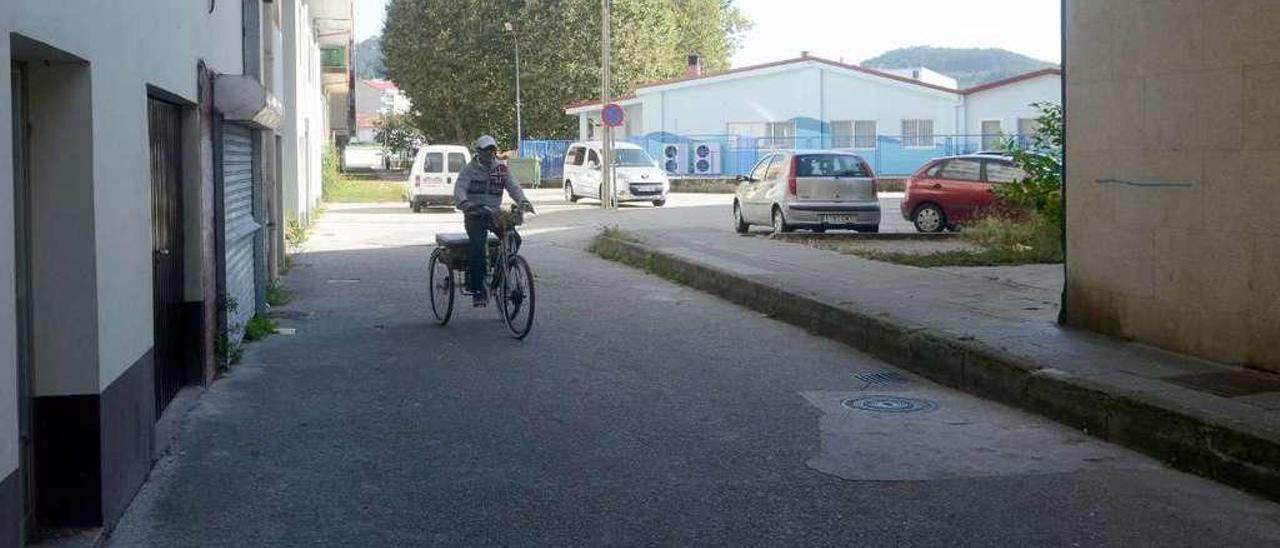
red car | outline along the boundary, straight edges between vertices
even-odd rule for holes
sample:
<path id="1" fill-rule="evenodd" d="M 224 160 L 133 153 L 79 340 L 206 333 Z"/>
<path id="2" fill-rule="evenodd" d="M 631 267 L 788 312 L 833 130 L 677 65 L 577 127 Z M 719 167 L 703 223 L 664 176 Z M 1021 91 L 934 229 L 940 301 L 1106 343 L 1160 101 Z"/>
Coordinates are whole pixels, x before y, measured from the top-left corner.
<path id="1" fill-rule="evenodd" d="M 911 221 L 919 232 L 937 232 L 963 224 L 999 209 L 992 185 L 1021 182 L 1026 176 L 1008 157 L 988 155 L 967 155 L 936 159 L 921 168 L 907 181 L 901 209 L 904 219 Z"/>

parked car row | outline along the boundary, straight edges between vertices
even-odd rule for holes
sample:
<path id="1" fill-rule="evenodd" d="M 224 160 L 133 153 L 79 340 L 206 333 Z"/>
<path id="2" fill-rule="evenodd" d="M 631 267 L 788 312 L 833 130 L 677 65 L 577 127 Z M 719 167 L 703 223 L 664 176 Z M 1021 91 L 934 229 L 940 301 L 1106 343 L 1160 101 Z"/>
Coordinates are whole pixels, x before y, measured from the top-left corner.
<path id="1" fill-rule="evenodd" d="M 631 143 L 617 142 L 614 146 L 614 162 L 616 178 L 616 201 L 621 202 L 651 202 L 656 208 L 665 205 L 670 189 L 670 182 L 666 173 L 642 147 Z M 600 199 L 603 190 L 602 145 L 601 141 L 573 142 L 567 149 L 563 167 L 565 200 L 575 204 L 581 197 Z"/>
<path id="2" fill-rule="evenodd" d="M 946 229 L 951 229 L 989 214 L 1007 213 L 994 192 L 997 185 L 1022 182 L 1027 176 L 1009 157 L 992 154 L 976 154 L 936 159 L 923 166 L 910 177 L 905 186 L 905 194 L 901 204 L 901 213 L 904 219 L 911 222 L 919 232 L 939 232 Z"/>
<path id="3" fill-rule="evenodd" d="M 867 162 L 855 154 L 826 150 L 776 151 L 759 160 L 747 176 L 740 176 L 733 203 L 733 223 L 736 232 L 745 233 L 751 225 L 771 225 L 776 233 L 790 232 L 797 227 L 819 232 L 834 228 L 852 229 L 861 232 L 879 232 L 881 213 L 875 176 Z"/>

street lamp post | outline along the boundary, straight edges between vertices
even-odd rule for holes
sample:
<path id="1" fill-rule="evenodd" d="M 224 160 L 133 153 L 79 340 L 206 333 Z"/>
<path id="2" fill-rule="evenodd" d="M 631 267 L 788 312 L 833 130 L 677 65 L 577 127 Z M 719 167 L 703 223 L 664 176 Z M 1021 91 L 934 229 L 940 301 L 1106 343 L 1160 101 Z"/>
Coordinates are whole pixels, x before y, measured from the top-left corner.
<path id="1" fill-rule="evenodd" d="M 515 31 L 514 25 L 510 22 L 505 22 L 505 29 L 512 34 L 515 53 L 515 73 L 516 95 L 516 120 L 517 124 L 516 139 L 515 138 L 517 150 L 522 149 L 522 114 L 519 46 L 518 37 Z"/>

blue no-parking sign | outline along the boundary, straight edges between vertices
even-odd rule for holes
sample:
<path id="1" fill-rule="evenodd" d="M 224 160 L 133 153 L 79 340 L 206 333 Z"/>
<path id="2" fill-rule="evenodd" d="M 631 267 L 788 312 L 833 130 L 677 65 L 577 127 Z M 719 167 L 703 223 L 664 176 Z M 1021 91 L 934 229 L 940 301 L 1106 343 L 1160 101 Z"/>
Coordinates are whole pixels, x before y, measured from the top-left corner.
<path id="1" fill-rule="evenodd" d="M 616 103 L 609 103 L 604 106 L 602 110 L 601 118 L 604 124 L 610 127 L 617 127 L 622 125 L 625 120 L 625 113 L 622 107 Z"/>

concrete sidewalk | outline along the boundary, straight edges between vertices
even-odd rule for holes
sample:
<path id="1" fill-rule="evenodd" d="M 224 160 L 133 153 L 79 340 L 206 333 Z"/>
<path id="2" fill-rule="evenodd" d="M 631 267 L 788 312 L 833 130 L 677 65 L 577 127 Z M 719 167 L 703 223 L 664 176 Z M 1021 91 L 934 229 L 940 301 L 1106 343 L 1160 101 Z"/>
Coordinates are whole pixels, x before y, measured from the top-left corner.
<path id="1" fill-rule="evenodd" d="M 872 261 L 773 240 L 761 235 L 735 236 L 726 229 L 637 230 L 641 243 L 602 237 L 596 241 L 596 253 L 694 287 L 837 340 L 940 382 L 1037 412 L 1101 438 L 1146 452 L 1172 465 L 1276 499 L 1280 498 L 1280 376 L 1211 363 L 1057 325 L 1058 291 L 950 269 L 922 269 Z"/>

